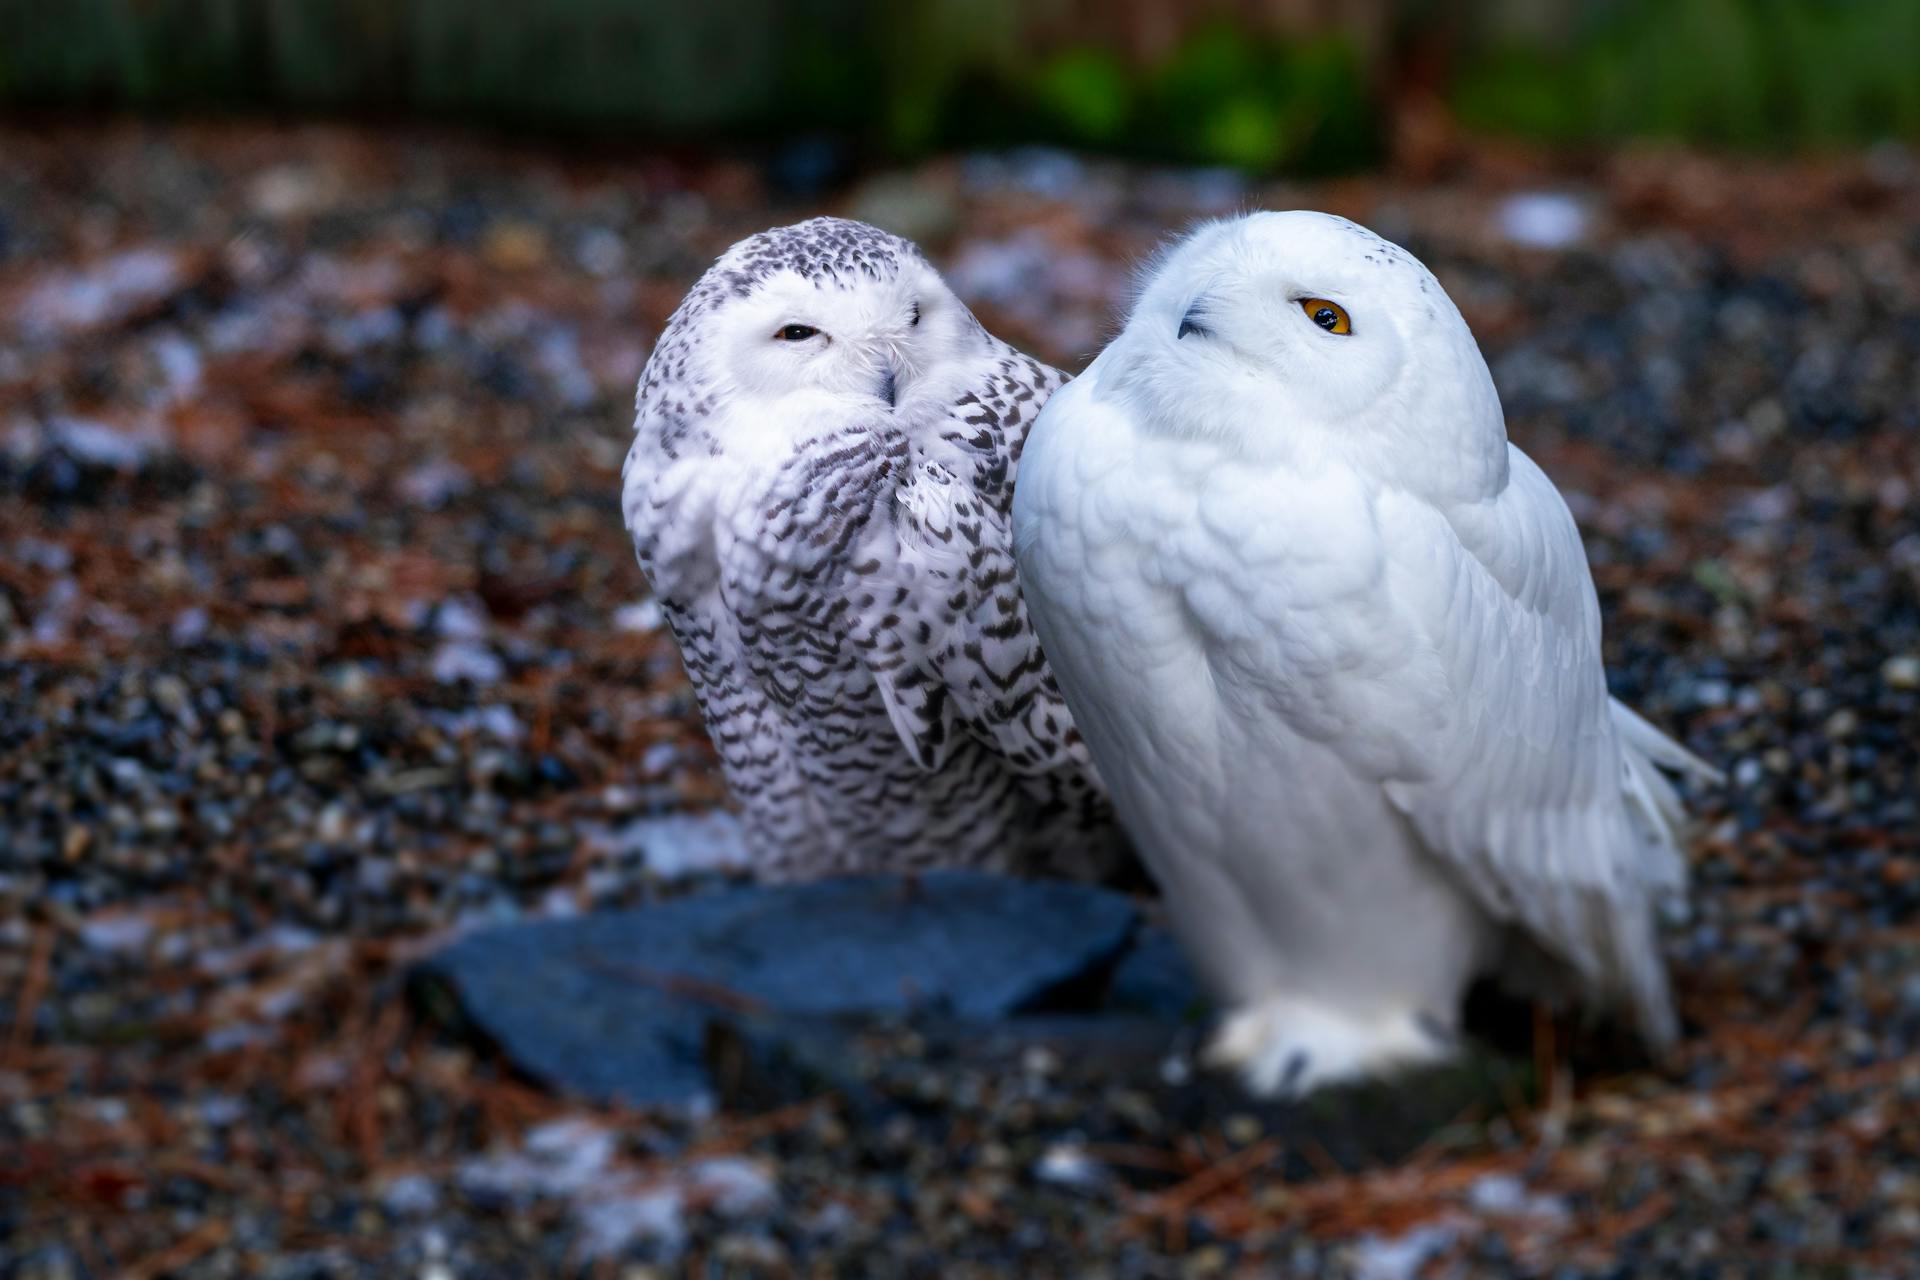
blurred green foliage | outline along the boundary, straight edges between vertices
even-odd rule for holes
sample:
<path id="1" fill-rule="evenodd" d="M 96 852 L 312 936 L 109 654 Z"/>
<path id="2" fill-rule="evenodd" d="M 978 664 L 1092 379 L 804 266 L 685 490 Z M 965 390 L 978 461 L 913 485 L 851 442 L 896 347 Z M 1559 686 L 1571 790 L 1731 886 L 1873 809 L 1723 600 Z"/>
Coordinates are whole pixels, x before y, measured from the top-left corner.
<path id="1" fill-rule="evenodd" d="M 1920 0 L 1625 0 L 1599 8 L 1557 48 L 1543 43 L 1499 43 L 1473 60 L 1454 80 L 1453 101 L 1464 123 L 1564 142 L 1650 137 L 1769 149 L 1920 136 Z"/>
<path id="2" fill-rule="evenodd" d="M 1373 122 L 1376 116 L 1356 49 L 1347 38 L 1333 34 L 1288 44 L 1245 40 L 1229 27 L 1217 26 L 1198 31 L 1148 82 L 1141 133 L 1173 151 L 1184 137 L 1205 159 L 1253 168 L 1271 168 L 1284 161 L 1311 168 L 1335 167 L 1370 157 L 1377 144 Z"/>
<path id="3" fill-rule="evenodd" d="M 1132 82 L 1120 58 L 1106 50 L 1086 48 L 1064 51 L 1041 64 L 1032 80 L 1032 87 L 1039 106 L 1070 135 L 1104 145 L 1116 143 L 1123 138 L 1135 106 Z"/>
<path id="4" fill-rule="evenodd" d="M 164 109 L 276 108 L 414 113 L 534 127 L 615 130 L 668 138 L 771 138 L 830 132 L 907 155 L 935 147 L 1042 141 L 1253 169 L 1349 167 L 1375 158 L 1402 74 L 1396 51 L 1448 48 L 1447 92 L 1467 124 L 1562 142 L 1652 136 L 1765 148 L 1920 136 L 1920 0 L 1496 0 L 1411 1 L 1399 10 L 1370 8 L 1374 28 L 1339 24 L 1289 28 L 1220 19 L 1182 21 L 1149 49 L 1122 37 L 1147 4 L 1089 10 L 1011 0 L 809 0 L 500 0 L 0 0 L 0 101 Z"/>
<path id="5" fill-rule="evenodd" d="M 1378 151 L 1378 111 L 1356 46 L 1340 33 L 1287 41 L 1213 23 L 1193 31 L 1156 62 L 1137 67 L 1108 49 L 1080 46 L 1037 58 L 1003 52 L 990 60 L 961 62 L 934 94 L 927 94 L 923 117 L 931 126 L 892 141 L 910 147 L 929 141 L 964 143 L 1046 142 L 1251 169 L 1348 167 L 1372 159 Z"/>

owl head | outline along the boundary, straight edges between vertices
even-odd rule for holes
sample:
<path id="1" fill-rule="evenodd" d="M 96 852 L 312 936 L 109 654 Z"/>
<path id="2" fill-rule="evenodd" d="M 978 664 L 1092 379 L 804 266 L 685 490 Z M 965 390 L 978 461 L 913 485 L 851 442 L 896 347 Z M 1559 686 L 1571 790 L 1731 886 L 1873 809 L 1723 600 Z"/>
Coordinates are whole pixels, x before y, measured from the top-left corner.
<path id="1" fill-rule="evenodd" d="M 696 284 L 660 339 L 640 386 L 641 429 L 648 430 L 650 413 L 661 433 L 728 430 L 710 419 L 721 409 L 732 429 L 778 433 L 784 425 L 812 420 L 810 409 L 840 415 L 875 411 L 909 419 L 915 406 L 949 391 L 938 376 L 959 355 L 986 341 L 983 330 L 913 243 L 860 222 L 823 217 L 753 235 L 732 246 Z"/>
<path id="2" fill-rule="evenodd" d="M 1102 383 L 1130 399 L 1139 419 L 1151 429 L 1221 442 L 1251 460 L 1311 465 L 1318 459 L 1341 458 L 1422 492 L 1476 493 L 1505 480 L 1505 425 L 1489 371 L 1463 319 L 1432 274 L 1408 252 L 1344 218 L 1310 211 L 1256 213 L 1203 226 L 1175 245 L 1150 267 L 1127 327 L 1102 359 Z"/>

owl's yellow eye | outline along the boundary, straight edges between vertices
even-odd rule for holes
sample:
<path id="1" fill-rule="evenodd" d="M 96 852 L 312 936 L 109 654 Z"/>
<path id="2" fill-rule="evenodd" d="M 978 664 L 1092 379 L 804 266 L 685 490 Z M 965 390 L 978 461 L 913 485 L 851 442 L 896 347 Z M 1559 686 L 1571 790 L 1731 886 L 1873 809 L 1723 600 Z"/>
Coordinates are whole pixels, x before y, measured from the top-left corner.
<path id="1" fill-rule="evenodd" d="M 1299 305 L 1310 320 L 1329 333 L 1344 335 L 1351 334 L 1351 323 L 1347 311 L 1337 303 L 1321 298 L 1304 298 L 1299 300 Z"/>

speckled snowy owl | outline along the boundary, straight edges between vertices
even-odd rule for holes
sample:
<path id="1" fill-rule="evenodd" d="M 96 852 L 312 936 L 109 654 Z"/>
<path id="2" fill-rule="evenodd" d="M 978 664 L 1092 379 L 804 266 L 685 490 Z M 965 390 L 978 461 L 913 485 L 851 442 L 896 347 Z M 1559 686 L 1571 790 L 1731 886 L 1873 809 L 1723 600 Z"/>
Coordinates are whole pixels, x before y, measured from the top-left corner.
<path id="1" fill-rule="evenodd" d="M 1162 889 L 1185 948 L 1230 1009 L 1208 1052 L 1260 1092 L 1290 1094 L 1448 1056 L 1455 1044 L 1465 988 L 1488 973 L 1624 1008 L 1655 1048 L 1677 1034 L 1655 915 L 1686 892 L 1678 797 L 1660 769 L 1713 773 L 1608 694 L 1601 664 L 1599 607 L 1575 522 L 1545 473 L 1508 442 L 1493 382 L 1468 328 L 1433 276 L 1406 252 L 1343 218 L 1267 212 L 1204 227 L 1154 268 L 1124 332 L 1044 409 L 1028 445 L 1013 513 L 1024 588 L 1035 623 L 1122 820 Z"/>
<path id="2" fill-rule="evenodd" d="M 624 520 L 686 662 L 759 870 L 774 877 L 941 865 L 1096 876 L 1114 867 L 1120 847 L 1105 798 L 1033 634 L 1017 585 L 1009 523 L 1014 477 L 1029 424 L 1064 376 L 989 335 L 911 243 L 858 222 L 819 218 L 752 236 L 730 248 L 693 288 L 665 328 L 639 383 L 635 439 L 622 475 Z"/>

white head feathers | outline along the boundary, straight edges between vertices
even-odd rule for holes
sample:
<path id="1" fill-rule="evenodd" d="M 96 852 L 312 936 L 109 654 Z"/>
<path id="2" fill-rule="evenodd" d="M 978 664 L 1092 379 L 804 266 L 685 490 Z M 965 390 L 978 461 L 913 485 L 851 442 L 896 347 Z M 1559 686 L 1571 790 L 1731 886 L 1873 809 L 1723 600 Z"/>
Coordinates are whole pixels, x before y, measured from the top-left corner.
<path id="1" fill-rule="evenodd" d="M 1310 466 L 1320 457 L 1349 458 L 1437 498 L 1471 499 L 1497 490 L 1505 483 L 1505 425 L 1489 373 L 1463 318 L 1429 271 L 1406 251 L 1345 219 L 1312 211 L 1258 213 L 1204 225 L 1154 263 L 1125 331 L 1109 350 L 1110 387 L 1132 402 L 1142 421 L 1160 430 L 1229 442 L 1247 457 Z"/>

